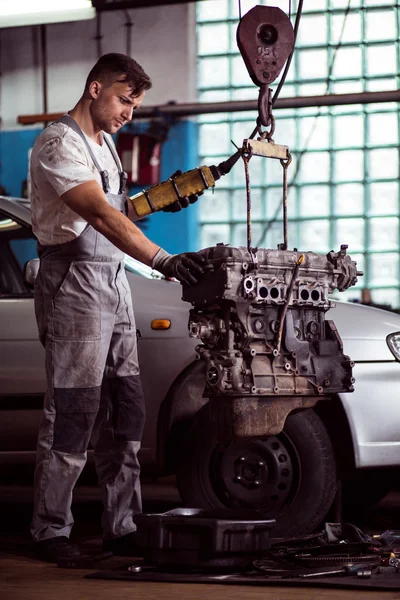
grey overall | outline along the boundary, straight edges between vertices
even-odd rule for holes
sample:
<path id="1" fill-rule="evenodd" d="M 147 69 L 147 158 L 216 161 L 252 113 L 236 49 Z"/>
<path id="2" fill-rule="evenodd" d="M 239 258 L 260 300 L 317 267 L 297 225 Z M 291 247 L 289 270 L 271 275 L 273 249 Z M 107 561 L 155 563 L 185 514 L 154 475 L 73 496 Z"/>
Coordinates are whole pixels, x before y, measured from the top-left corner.
<path id="1" fill-rule="evenodd" d="M 35 285 L 35 308 L 41 342 L 45 345 L 47 385 L 43 415 L 39 432 L 34 489 L 34 510 L 31 531 L 34 540 L 39 541 L 58 536 L 69 536 L 73 523 L 71 505 L 73 488 L 86 462 L 88 444 L 92 442 L 95 462 L 104 508 L 102 522 L 104 539 L 118 537 L 137 530 L 132 517 L 141 510 L 140 469 L 137 457 L 144 424 L 144 402 L 139 373 L 136 330 L 130 291 L 123 264 L 124 254 L 88 224 L 82 234 L 71 241 L 54 246 L 38 246 L 40 268 Z M 110 204 L 125 213 L 125 194 L 122 168 L 114 149 L 104 137 L 118 167 L 121 183 L 118 195 L 109 192 L 107 173 L 101 169 L 83 133 L 72 118 L 65 116 L 60 120 L 80 134 L 102 178 L 104 191 Z"/>

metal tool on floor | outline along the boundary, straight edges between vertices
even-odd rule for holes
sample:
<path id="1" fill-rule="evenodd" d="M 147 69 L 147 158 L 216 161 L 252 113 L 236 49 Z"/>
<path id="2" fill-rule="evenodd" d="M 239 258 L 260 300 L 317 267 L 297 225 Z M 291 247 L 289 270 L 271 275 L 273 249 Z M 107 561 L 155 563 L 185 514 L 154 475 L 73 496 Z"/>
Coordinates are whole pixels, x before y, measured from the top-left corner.
<path id="1" fill-rule="evenodd" d="M 319 572 L 305 573 L 297 575 L 298 577 L 303 578 L 325 577 L 329 576 L 340 575 L 345 576 L 354 575 L 366 578 L 371 577 L 372 572 L 370 564 L 366 563 L 357 563 L 359 564 L 349 565 L 345 566 L 340 569 L 321 571 Z"/>

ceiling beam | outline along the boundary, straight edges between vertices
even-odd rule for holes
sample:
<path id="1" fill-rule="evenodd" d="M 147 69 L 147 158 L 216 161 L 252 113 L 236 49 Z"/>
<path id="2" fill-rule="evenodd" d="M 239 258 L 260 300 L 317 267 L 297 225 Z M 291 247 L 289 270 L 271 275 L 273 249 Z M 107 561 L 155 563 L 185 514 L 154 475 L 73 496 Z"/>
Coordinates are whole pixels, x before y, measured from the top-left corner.
<path id="1" fill-rule="evenodd" d="M 135 113 L 134 120 L 165 116 L 172 116 L 179 117 L 213 113 L 258 110 L 258 100 L 247 100 L 245 101 L 237 101 L 177 104 L 171 103 L 162 105 L 148 106 L 143 106 Z M 280 109 L 358 104 L 394 102 L 400 102 L 400 90 L 390 90 L 392 91 L 370 92 L 316 96 L 290 97 L 278 98 L 274 106 L 275 109 Z M 63 113 L 57 113 L 29 115 L 20 115 L 17 119 L 18 124 L 26 125 L 46 121 L 54 121 L 62 116 Z"/>
<path id="2" fill-rule="evenodd" d="M 115 1 L 107 0 L 92 0 L 93 7 L 99 12 L 118 10 L 122 10 L 138 8 L 177 4 L 181 4 L 196 1 L 194 0 L 113 0 Z"/>

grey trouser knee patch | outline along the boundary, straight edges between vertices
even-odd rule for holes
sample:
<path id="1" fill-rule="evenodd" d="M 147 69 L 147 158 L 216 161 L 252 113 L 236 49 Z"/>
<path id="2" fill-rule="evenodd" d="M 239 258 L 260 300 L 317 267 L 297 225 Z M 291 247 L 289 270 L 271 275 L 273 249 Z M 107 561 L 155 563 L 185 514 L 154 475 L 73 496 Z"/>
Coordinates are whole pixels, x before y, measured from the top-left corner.
<path id="1" fill-rule="evenodd" d="M 99 407 L 101 391 L 101 386 L 90 388 L 54 388 L 54 401 L 56 413 L 54 428 L 53 450 L 69 453 L 84 453 L 87 449 Z"/>
<path id="2" fill-rule="evenodd" d="M 115 441 L 141 441 L 143 432 L 145 419 L 145 408 L 144 397 L 140 378 L 139 374 L 125 377 L 107 378 L 103 379 L 102 393 L 110 402 L 112 409 L 112 422 L 113 436 Z"/>

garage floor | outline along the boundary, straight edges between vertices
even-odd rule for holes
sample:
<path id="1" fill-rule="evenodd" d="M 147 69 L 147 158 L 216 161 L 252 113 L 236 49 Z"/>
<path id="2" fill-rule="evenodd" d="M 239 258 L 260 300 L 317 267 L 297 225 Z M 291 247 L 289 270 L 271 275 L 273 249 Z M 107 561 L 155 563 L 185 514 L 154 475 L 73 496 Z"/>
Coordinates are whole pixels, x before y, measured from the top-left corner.
<path id="1" fill-rule="evenodd" d="M 85 579 L 84 575 L 94 571 L 61 569 L 35 559 L 28 532 L 31 509 L 31 491 L 25 487 L 0 487 L 0 600 L 71 600 L 109 600 L 154 599 L 161 600 L 173 598 L 193 600 L 207 597 L 211 599 L 282 600 L 306 599 L 311 600 L 362 600 L 374 599 L 400 600 L 400 591 L 384 592 L 308 588 L 298 589 L 291 587 L 259 587 L 211 585 L 206 584 L 134 583 L 119 581 L 98 581 Z M 74 537 L 80 540 L 80 548 L 87 553 L 101 547 L 99 524 L 101 509 L 96 490 L 92 488 L 77 488 L 74 507 L 75 520 Z M 381 532 L 389 528 L 400 529 L 400 493 L 392 492 L 380 503 L 363 515 L 359 514 L 355 523 L 366 531 Z M 179 497 L 172 481 L 143 482 L 144 508 L 145 512 L 163 512 L 179 505 Z M 107 561 L 107 569 L 127 564 L 128 559 L 116 557 Z"/>

